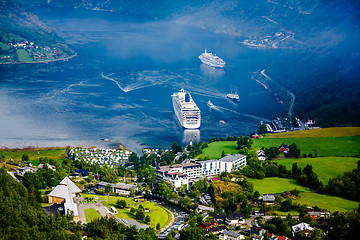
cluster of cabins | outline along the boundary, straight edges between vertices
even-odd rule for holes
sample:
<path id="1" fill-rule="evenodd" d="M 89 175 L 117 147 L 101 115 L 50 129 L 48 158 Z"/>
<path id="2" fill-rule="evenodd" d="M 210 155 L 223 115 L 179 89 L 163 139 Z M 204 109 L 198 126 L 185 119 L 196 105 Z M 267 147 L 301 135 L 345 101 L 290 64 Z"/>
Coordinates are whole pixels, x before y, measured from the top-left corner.
<path id="1" fill-rule="evenodd" d="M 121 165 L 119 164 L 123 164 L 128 161 L 128 159 L 132 152 L 124 150 L 109 149 L 103 148 L 74 148 L 69 151 L 69 157 L 75 160 L 85 161 L 86 162 L 91 164 L 95 164 L 104 166 L 104 165 L 108 166 L 112 168 Z"/>
<path id="2" fill-rule="evenodd" d="M 156 169 L 157 178 L 160 180 L 162 179 L 173 184 L 177 188 L 181 188 L 185 186 L 188 190 L 189 185 L 198 180 L 205 177 L 209 177 L 218 175 L 224 172 L 231 172 L 235 170 L 238 170 L 246 165 L 246 156 L 239 154 L 234 155 L 228 154 L 228 155 L 220 159 L 201 161 L 192 161 L 185 163 L 178 164 L 165 166 L 162 166 Z"/>

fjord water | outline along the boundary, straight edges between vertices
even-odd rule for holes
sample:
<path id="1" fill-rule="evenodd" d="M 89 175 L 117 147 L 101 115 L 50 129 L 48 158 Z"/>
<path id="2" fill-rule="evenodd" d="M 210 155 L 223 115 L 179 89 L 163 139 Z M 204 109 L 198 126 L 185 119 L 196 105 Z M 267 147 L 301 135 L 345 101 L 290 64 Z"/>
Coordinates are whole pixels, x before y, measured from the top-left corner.
<path id="1" fill-rule="evenodd" d="M 260 121 L 265 121 L 280 113 L 281 107 L 271 95 L 260 85 L 251 79 L 252 72 L 263 70 L 268 63 L 279 55 L 279 49 L 256 49 L 243 46 L 236 37 L 211 32 L 179 23 L 175 19 L 161 20 L 142 20 L 121 16 L 114 13 L 71 9 L 43 9 L 38 12 L 66 41 L 77 52 L 78 56 L 68 61 L 45 64 L 33 64 L 0 66 L 0 146 L 13 147 L 36 146 L 61 146 L 65 145 L 104 146 L 114 147 L 118 142 L 134 150 L 138 150 L 142 147 L 169 147 L 174 142 L 185 143 L 191 140 L 207 140 L 213 136 L 221 136 L 247 134 L 256 131 Z M 177 122 L 172 107 L 171 94 L 183 88 L 191 93 L 193 98 L 201 110 L 202 118 L 200 130 L 183 130 Z M 215 69 L 202 64 L 197 57 L 206 49 L 219 55 L 227 63 L 224 69 Z M 234 103 L 225 97 L 230 91 L 239 93 L 240 103 Z M 210 100 L 218 109 L 210 109 L 206 104 Z M 108 143 L 100 141 L 101 138 L 108 138 L 112 141 Z M 222 119 L 226 124 L 218 123 Z"/>

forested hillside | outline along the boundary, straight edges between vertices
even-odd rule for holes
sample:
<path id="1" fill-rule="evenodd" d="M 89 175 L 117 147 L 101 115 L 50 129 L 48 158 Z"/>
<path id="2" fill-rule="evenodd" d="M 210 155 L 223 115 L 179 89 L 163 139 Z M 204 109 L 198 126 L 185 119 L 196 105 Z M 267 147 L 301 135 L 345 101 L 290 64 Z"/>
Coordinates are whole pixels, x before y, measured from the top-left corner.
<path id="1" fill-rule="evenodd" d="M 2 239 L 76 239 L 80 237 L 80 235 L 74 234 L 70 231 L 65 231 L 65 229 L 69 229 L 69 224 L 67 218 L 48 216 L 38 202 L 36 202 L 35 189 L 29 190 L 29 191 L 19 183 L 14 180 L 10 175 L 6 173 L 5 168 L 0 168 L 0 194 L 0 210 L 1 214 L 0 219 L 0 235 Z"/>

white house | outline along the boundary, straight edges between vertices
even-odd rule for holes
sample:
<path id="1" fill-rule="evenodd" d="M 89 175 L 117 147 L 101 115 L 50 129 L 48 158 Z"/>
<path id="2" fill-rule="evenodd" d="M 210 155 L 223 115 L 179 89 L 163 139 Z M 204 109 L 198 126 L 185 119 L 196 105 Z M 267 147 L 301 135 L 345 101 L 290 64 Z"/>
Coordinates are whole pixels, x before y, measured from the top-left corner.
<path id="1" fill-rule="evenodd" d="M 21 176 L 25 176 L 23 175 L 27 172 L 32 172 L 32 168 L 30 167 L 22 167 L 17 169 L 17 174 Z"/>
<path id="2" fill-rule="evenodd" d="M 303 222 L 302 223 L 292 226 L 292 236 L 293 236 L 298 233 L 300 232 L 304 232 L 306 237 L 308 236 L 309 232 L 314 230 L 315 229 L 308 224 Z"/>
<path id="3" fill-rule="evenodd" d="M 268 158 L 263 150 L 259 150 L 258 152 L 257 150 L 257 155 L 258 159 L 263 161 L 267 159 Z"/>
<path id="4" fill-rule="evenodd" d="M 245 218 L 244 214 L 240 213 L 236 213 L 234 214 L 228 214 L 225 219 L 225 223 L 228 225 L 235 226 L 240 225 L 245 223 Z"/>
<path id="5" fill-rule="evenodd" d="M 222 240 L 241 240 L 245 239 L 245 236 L 239 233 L 234 232 L 226 230 L 224 231 L 219 235 L 219 239 Z"/>
<path id="6" fill-rule="evenodd" d="M 267 203 L 268 204 L 272 204 L 274 203 L 276 198 L 276 194 L 264 194 L 262 197 L 262 201 Z"/>

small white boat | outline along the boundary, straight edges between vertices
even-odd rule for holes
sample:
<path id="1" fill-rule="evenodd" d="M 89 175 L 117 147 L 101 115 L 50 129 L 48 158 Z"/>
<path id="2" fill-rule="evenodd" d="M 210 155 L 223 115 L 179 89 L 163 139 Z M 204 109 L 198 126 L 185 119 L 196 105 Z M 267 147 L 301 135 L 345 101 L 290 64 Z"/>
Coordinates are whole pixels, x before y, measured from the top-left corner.
<path id="1" fill-rule="evenodd" d="M 214 107 L 213 103 L 209 100 L 207 103 L 208 106 L 210 107 Z"/>
<path id="2" fill-rule="evenodd" d="M 239 101 L 240 100 L 239 96 L 236 92 L 234 93 L 230 93 L 226 95 L 228 98 L 234 101 Z"/>

